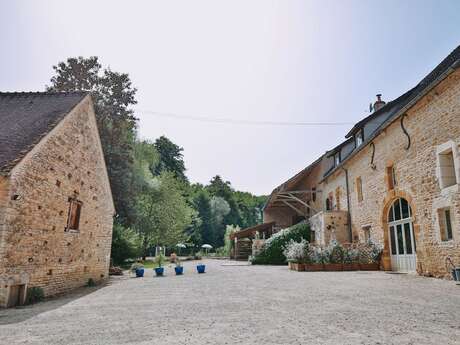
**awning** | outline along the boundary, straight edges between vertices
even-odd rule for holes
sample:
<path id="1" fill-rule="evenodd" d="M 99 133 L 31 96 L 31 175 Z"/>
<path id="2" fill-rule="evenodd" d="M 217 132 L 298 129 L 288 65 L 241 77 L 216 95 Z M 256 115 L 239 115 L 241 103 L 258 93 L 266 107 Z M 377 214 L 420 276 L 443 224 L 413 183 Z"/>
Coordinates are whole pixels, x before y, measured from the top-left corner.
<path id="1" fill-rule="evenodd" d="M 269 223 L 264 223 L 251 227 L 243 229 L 239 231 L 235 232 L 230 235 L 230 239 L 233 240 L 236 238 L 246 238 L 254 236 L 256 232 L 271 232 L 275 223 L 276 222 L 267 222 Z"/>

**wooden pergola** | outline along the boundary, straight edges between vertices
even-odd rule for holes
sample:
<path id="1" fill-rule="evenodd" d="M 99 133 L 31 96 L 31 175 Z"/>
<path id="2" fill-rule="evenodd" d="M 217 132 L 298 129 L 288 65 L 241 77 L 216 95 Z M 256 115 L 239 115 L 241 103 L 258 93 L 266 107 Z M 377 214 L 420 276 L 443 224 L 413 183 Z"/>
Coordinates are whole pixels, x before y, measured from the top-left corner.
<path id="1" fill-rule="evenodd" d="M 272 197 L 270 201 L 270 207 L 289 207 L 295 211 L 298 215 L 305 216 L 308 214 L 307 210 L 310 209 L 313 214 L 319 211 L 309 205 L 308 200 L 312 200 L 311 195 L 313 193 L 321 193 L 321 190 L 312 190 L 306 189 L 304 190 L 288 190 L 278 191 L 272 194 Z"/>
<path id="2" fill-rule="evenodd" d="M 258 232 L 265 235 L 267 238 L 272 235 L 275 222 L 267 222 L 269 223 L 265 223 L 259 224 L 255 226 L 243 229 L 239 231 L 235 232 L 230 235 L 230 239 L 232 240 L 246 238 L 254 238 L 256 233 Z"/>

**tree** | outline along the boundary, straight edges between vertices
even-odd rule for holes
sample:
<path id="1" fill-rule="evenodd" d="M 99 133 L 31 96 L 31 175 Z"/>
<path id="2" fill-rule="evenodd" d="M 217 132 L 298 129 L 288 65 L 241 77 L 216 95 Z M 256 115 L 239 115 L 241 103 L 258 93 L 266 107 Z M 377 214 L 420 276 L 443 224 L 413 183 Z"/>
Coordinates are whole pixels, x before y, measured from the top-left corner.
<path id="1" fill-rule="evenodd" d="M 165 171 L 172 172 L 180 181 L 188 182 L 187 176 L 186 178 L 185 173 L 185 164 L 183 159 L 182 148 L 175 144 L 165 136 L 162 136 L 156 140 L 154 145 L 160 156 L 159 164 L 155 167 L 154 173 L 158 175 Z"/>
<path id="2" fill-rule="evenodd" d="M 126 259 L 139 257 L 142 254 L 141 249 L 141 239 L 138 233 L 133 230 L 129 228 L 124 228 L 122 225 L 115 223 L 113 229 L 113 235 L 111 248 L 112 258 L 114 264 L 122 264 Z"/>
<path id="3" fill-rule="evenodd" d="M 200 233 L 201 241 L 195 244 L 199 246 L 205 243 L 211 244 L 215 244 L 215 237 L 213 229 L 213 224 L 210 201 L 209 195 L 203 189 L 196 194 L 193 201 L 193 205 L 195 209 L 198 213 L 198 217 L 200 218 L 200 222 L 197 228 L 198 232 Z"/>
<path id="4" fill-rule="evenodd" d="M 135 207 L 134 202 L 135 190 L 131 188 L 133 180 L 134 148 L 136 137 L 136 119 L 130 106 L 137 104 L 135 97 L 137 89 L 133 87 L 128 74 L 115 72 L 107 68 L 103 69 L 96 56 L 86 58 L 69 58 L 64 62 L 59 63 L 53 67 L 55 74 L 51 79 L 51 85 L 47 87 L 48 91 L 89 91 L 93 99 L 97 121 L 109 177 L 117 215 L 117 221 L 125 225 L 133 224 L 135 217 Z"/>
<path id="5" fill-rule="evenodd" d="M 214 247 L 220 247 L 223 245 L 224 239 L 225 225 L 224 221 L 225 217 L 229 214 L 231 210 L 229 205 L 225 199 L 221 197 L 217 196 L 213 196 L 210 201 L 210 203 L 214 236 L 214 242 L 212 243 Z"/>
<path id="6" fill-rule="evenodd" d="M 220 176 L 216 175 L 212 179 L 207 187 L 207 189 L 212 196 L 220 197 L 224 199 L 228 203 L 230 210 L 225 216 L 224 220 L 223 220 L 225 224 L 242 225 L 241 216 L 234 195 L 234 191 L 229 181 L 224 182 Z"/>
<path id="7" fill-rule="evenodd" d="M 136 228 L 141 235 L 143 240 L 143 255 L 147 256 L 149 248 L 159 245 L 169 247 L 174 247 L 177 243 L 186 241 L 186 237 L 185 230 L 191 225 L 193 214 L 193 209 L 191 209 L 182 195 L 180 184 L 170 172 L 164 172 L 159 176 L 153 177 L 148 188 L 138 196 L 137 201 L 138 215 Z"/>

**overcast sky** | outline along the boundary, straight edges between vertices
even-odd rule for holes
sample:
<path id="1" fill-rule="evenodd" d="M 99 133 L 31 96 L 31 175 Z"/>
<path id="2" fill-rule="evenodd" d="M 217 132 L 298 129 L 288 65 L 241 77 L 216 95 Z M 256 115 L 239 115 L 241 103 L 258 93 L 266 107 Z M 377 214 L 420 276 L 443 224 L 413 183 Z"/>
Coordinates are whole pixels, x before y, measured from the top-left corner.
<path id="1" fill-rule="evenodd" d="M 211 123 L 155 115 L 148 112 L 154 112 L 221 119 L 261 121 L 353 123 L 365 116 L 370 103 L 378 92 L 387 101 L 395 98 L 416 84 L 460 43 L 460 1 L 296 1 L 292 0 L 126 1 L 0 1 L 0 91 L 42 91 L 52 75 L 52 65 L 71 56 L 99 56 L 102 63 L 119 72 L 128 72 L 138 91 L 139 134 L 143 138 L 153 139 L 165 135 L 184 148 L 187 173 L 191 181 L 205 183 L 218 173 L 231 182 L 235 188 L 259 194 L 266 194 L 341 141 L 351 125 L 317 126 L 278 126 Z"/>

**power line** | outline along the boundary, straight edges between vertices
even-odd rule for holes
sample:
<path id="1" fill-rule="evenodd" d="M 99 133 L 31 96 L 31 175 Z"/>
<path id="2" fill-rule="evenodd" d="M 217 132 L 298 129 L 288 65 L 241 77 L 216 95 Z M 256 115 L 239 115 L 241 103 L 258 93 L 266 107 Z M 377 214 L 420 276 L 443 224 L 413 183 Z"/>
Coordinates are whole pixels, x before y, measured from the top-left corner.
<path id="1" fill-rule="evenodd" d="M 136 112 L 141 113 L 148 114 L 156 116 L 169 118 L 179 120 L 186 120 L 202 122 L 214 123 L 229 124 L 252 125 L 275 126 L 346 126 L 353 125 L 353 122 L 296 122 L 274 121 L 263 121 L 243 120 L 239 120 L 228 118 L 214 118 L 202 116 L 184 115 L 180 114 L 160 112 L 145 110 L 136 109 Z"/>

